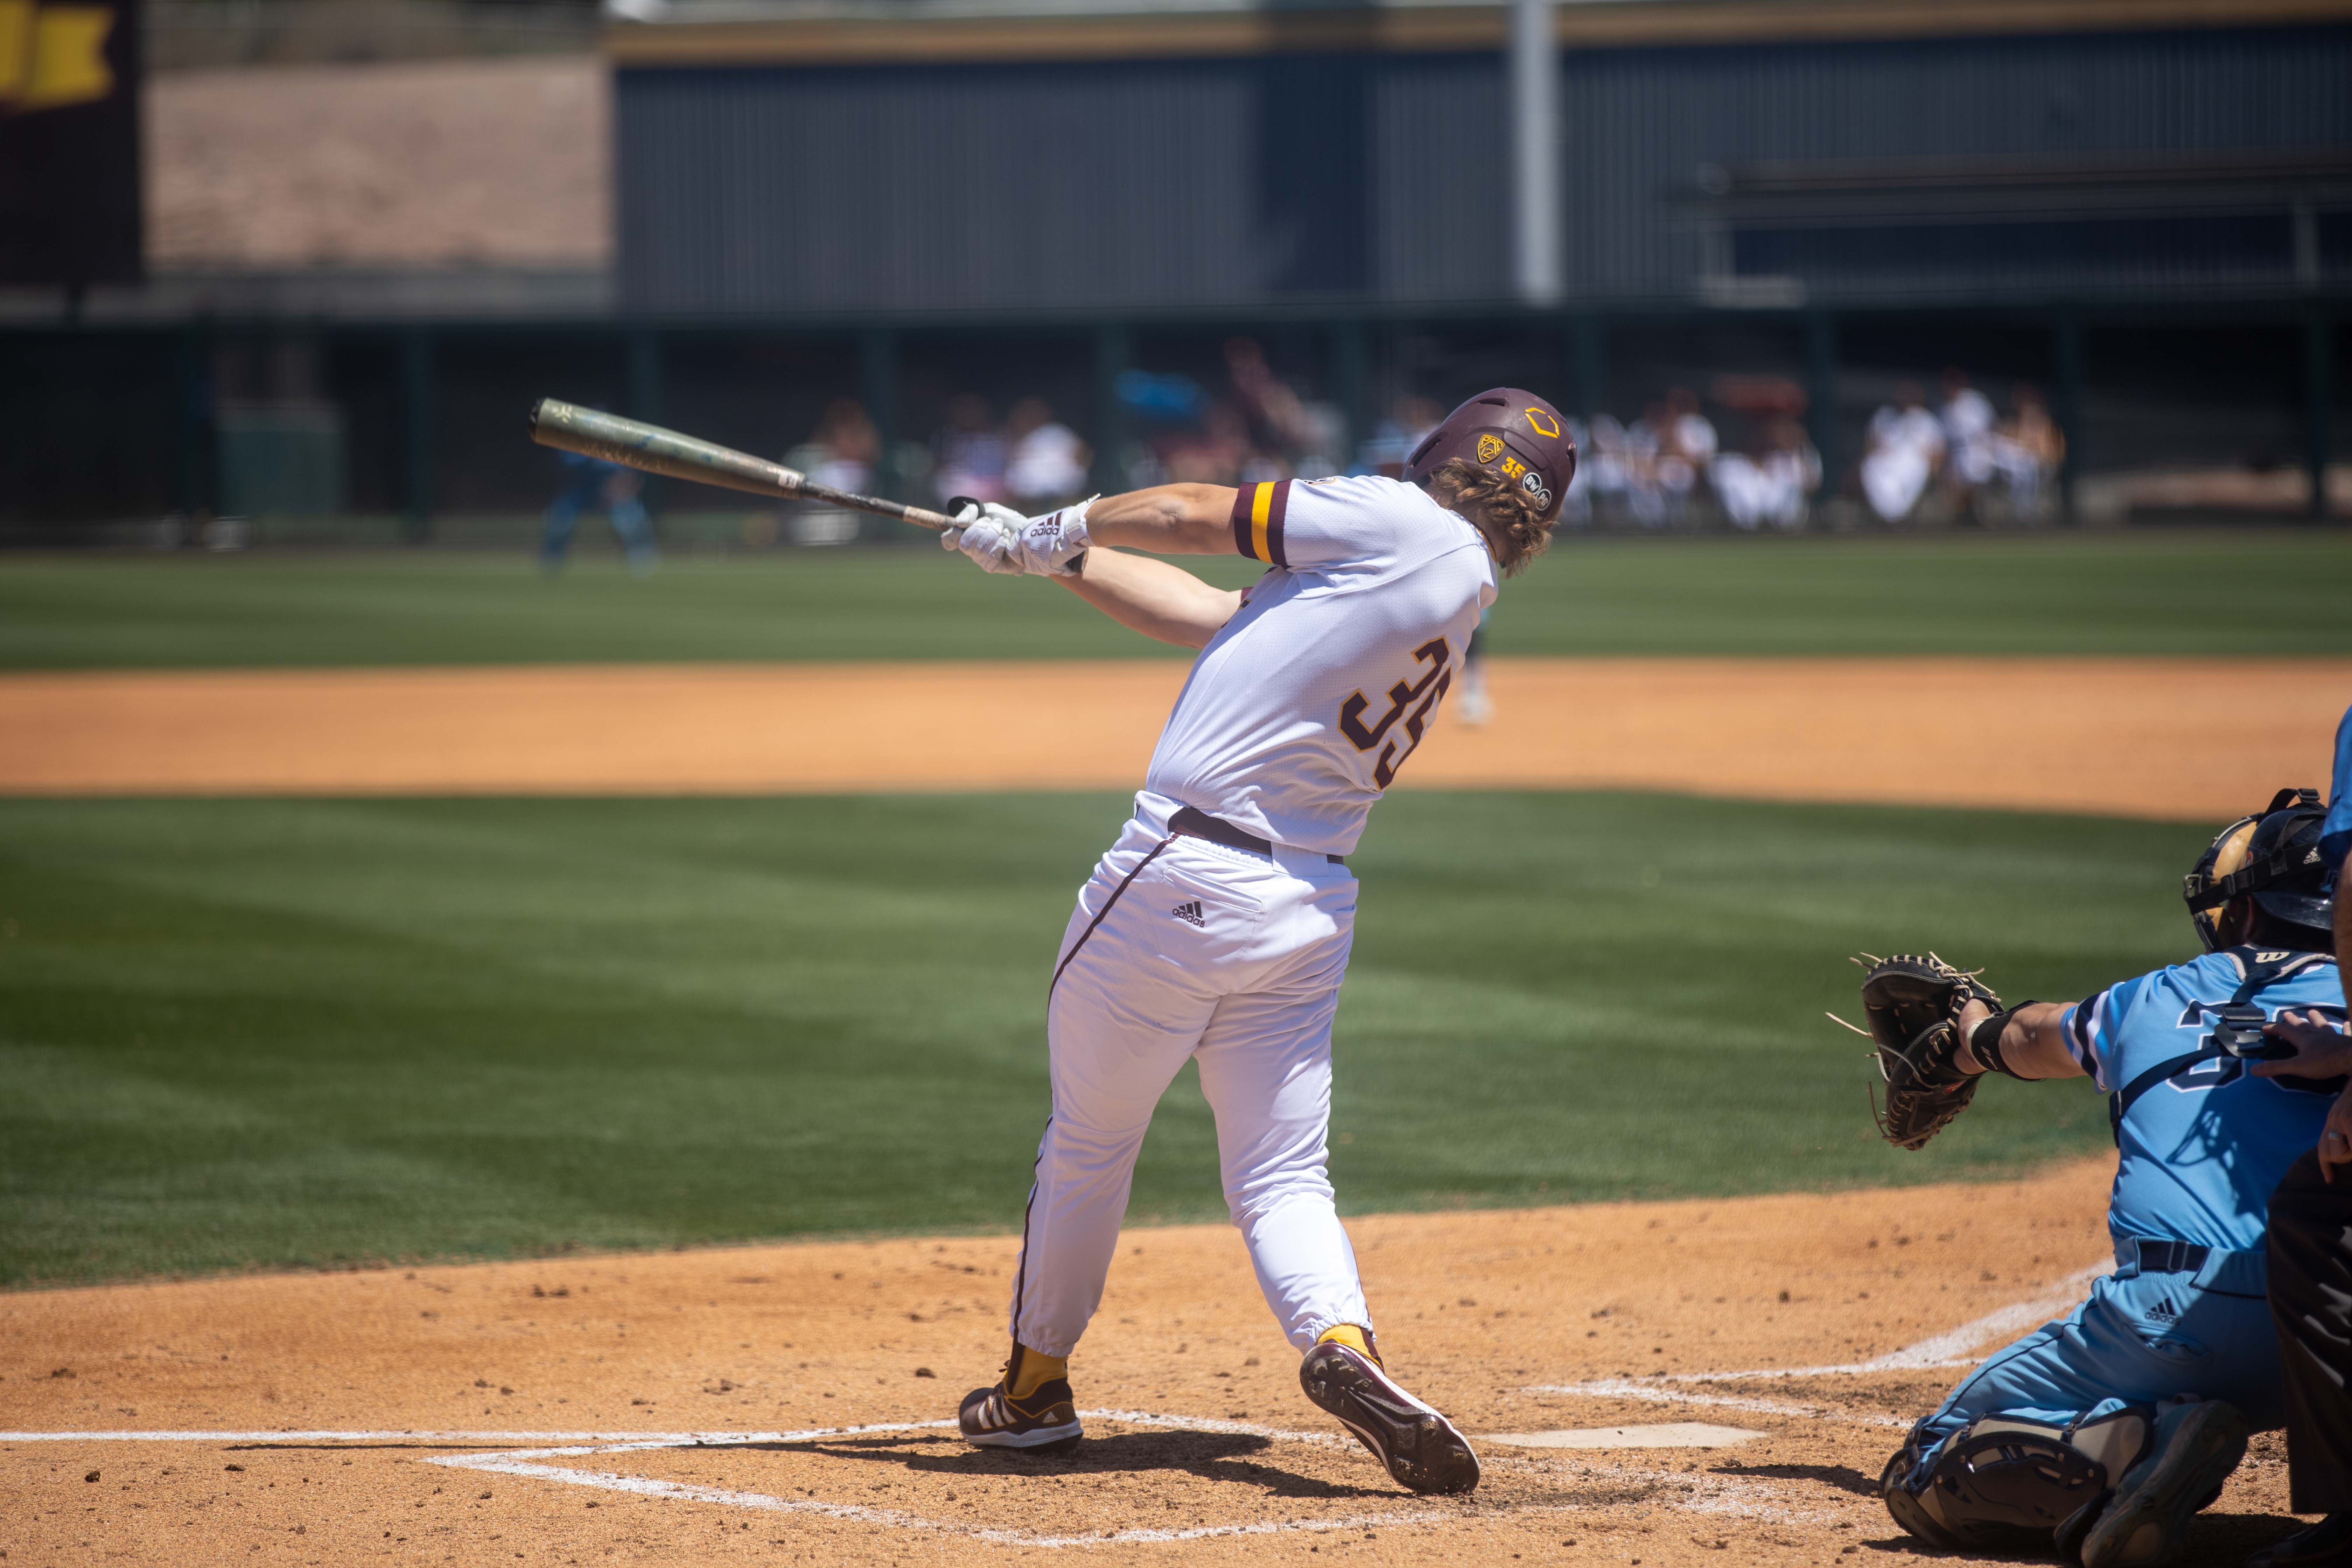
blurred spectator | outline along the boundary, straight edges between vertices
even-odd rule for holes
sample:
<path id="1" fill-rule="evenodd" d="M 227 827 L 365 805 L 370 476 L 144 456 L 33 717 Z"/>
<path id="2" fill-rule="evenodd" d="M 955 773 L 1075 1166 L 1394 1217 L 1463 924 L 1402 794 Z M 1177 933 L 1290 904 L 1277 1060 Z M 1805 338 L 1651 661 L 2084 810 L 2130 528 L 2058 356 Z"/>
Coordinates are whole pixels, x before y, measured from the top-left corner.
<path id="1" fill-rule="evenodd" d="M 831 402 L 809 441 L 797 453 L 805 458 L 805 465 L 793 463 L 816 482 L 839 489 L 861 493 L 870 492 L 881 450 L 880 434 L 858 402 L 844 398 Z"/>
<path id="2" fill-rule="evenodd" d="M 640 497 L 642 481 L 635 471 L 614 463 L 566 450 L 558 454 L 564 475 L 562 487 L 545 514 L 541 555 L 543 569 L 551 575 L 562 570 L 583 511 L 604 510 L 623 545 L 630 569 L 640 574 L 651 572 L 658 561 L 650 521 Z"/>
<path id="3" fill-rule="evenodd" d="M 1589 471 L 1591 458 L 1590 434 L 1584 422 L 1573 416 L 1564 416 L 1570 436 L 1577 449 L 1579 461 L 1554 527 L 1580 528 L 1589 524 L 1592 517 L 1592 492 Z"/>
<path id="4" fill-rule="evenodd" d="M 1947 368 L 1942 376 L 1944 400 L 1937 415 L 1948 453 L 1943 471 L 1946 488 L 1958 506 L 1965 507 L 1975 491 L 1993 479 L 1996 467 L 1992 443 L 1995 412 L 1990 398 L 1971 385 L 1966 372 L 1956 366 Z"/>
<path id="5" fill-rule="evenodd" d="M 813 481 L 835 489 L 861 493 L 871 493 L 882 451 L 879 433 L 858 401 L 844 398 L 831 402 L 807 441 L 787 452 L 784 465 L 805 473 Z M 790 527 L 794 542 L 805 545 L 840 544 L 856 538 L 859 518 L 845 510 L 828 507 L 804 507 L 793 513 Z"/>
<path id="6" fill-rule="evenodd" d="M 1728 453 L 1717 458 L 1710 468 L 1710 479 L 1727 518 L 1736 527 L 1751 531 L 1765 525 L 1791 530 L 1803 527 L 1808 517 L 1809 499 L 1822 481 L 1820 457 L 1795 419 L 1780 418 L 1768 427 L 1763 449 L 1759 454 Z"/>
<path id="7" fill-rule="evenodd" d="M 1690 481 L 1687 466 L 1668 448 L 1669 433 L 1675 416 L 1664 401 L 1650 404 L 1639 419 L 1625 428 L 1623 443 L 1627 510 L 1633 522 L 1644 528 L 1661 527 L 1667 521 L 1670 487 L 1678 479 L 1682 494 L 1687 492 Z"/>
<path id="8" fill-rule="evenodd" d="M 1244 419 L 1252 453 L 1281 467 L 1282 472 L 1244 476 L 1258 479 L 1283 478 L 1303 458 L 1317 453 L 1323 431 L 1293 388 L 1275 374 L 1255 341 L 1239 337 L 1227 341 L 1223 352 L 1230 379 L 1234 405 Z"/>
<path id="9" fill-rule="evenodd" d="M 1941 423 L 1924 405 L 1923 392 L 1916 383 L 1898 383 L 1893 404 L 1880 407 L 1867 426 L 1867 448 L 1860 466 L 1860 477 L 1868 503 L 1882 520 L 1894 524 L 1910 516 L 1945 458 L 1947 448 Z"/>
<path id="10" fill-rule="evenodd" d="M 1274 371 L 1255 341 L 1236 336 L 1223 345 L 1228 384 L 1223 395 L 1213 398 L 1186 376 L 1132 371 L 1122 373 L 1116 385 L 1119 399 L 1144 427 L 1139 443 L 1121 457 L 1129 484 L 1137 486 L 1167 481 L 1231 484 L 1298 477 L 1318 478 L 1337 472 L 1347 440 L 1347 418 L 1334 405 L 1306 400 Z"/>
<path id="11" fill-rule="evenodd" d="M 1406 395 L 1396 399 L 1390 413 L 1360 446 L 1356 472 L 1400 479 L 1413 449 L 1444 418 L 1444 413 L 1433 400 Z"/>
<path id="12" fill-rule="evenodd" d="M 1629 506 L 1633 464 L 1627 430 L 1613 416 L 1604 413 L 1594 415 L 1591 426 L 1591 450 L 1588 461 L 1580 461 L 1580 471 L 1587 473 L 1594 504 L 1616 510 Z"/>
<path id="13" fill-rule="evenodd" d="M 1197 430 L 1181 433 L 1170 442 L 1164 462 L 1170 481 L 1232 485 L 1242 481 L 1282 478 L 1279 470 L 1268 474 L 1251 444 L 1246 421 L 1230 404 L 1219 401 L 1206 405 Z"/>
<path id="14" fill-rule="evenodd" d="M 976 395 L 964 394 L 949 400 L 946 425 L 934 442 L 938 463 L 933 475 L 933 489 L 942 501 L 961 495 L 984 501 L 1003 500 L 1008 457 L 1005 438 L 995 429 L 987 403 Z"/>
<path id="15" fill-rule="evenodd" d="M 2016 410 L 2011 419 L 1995 429 L 1989 441 L 1993 464 L 2006 482 L 2015 517 L 2022 523 L 2040 520 L 2046 487 L 2063 463 L 2066 445 L 2037 388 L 2020 382 L 2011 389 Z"/>
<path id="16" fill-rule="evenodd" d="M 1665 500 L 1669 521 L 1679 522 L 1685 518 L 1699 481 L 1718 452 L 1718 437 L 1715 426 L 1700 411 L 1698 400 L 1689 389 L 1676 386 L 1667 395 L 1658 461 L 1658 482 Z"/>
<path id="17" fill-rule="evenodd" d="M 1718 434 L 1714 425 L 1701 412 L 1698 399 L 1688 388 L 1675 387 L 1668 393 L 1667 405 L 1671 418 L 1668 429 L 1668 444 L 1674 454 L 1702 473 L 1718 452 Z"/>
<path id="18" fill-rule="evenodd" d="M 1491 722 L 1495 716 L 1495 706 L 1487 685 L 1486 653 L 1486 626 L 1494 607 L 1489 604 L 1473 631 L 1465 652 L 1459 712 L 1462 721 L 1472 727 L 1482 727 Z"/>
<path id="19" fill-rule="evenodd" d="M 1013 506 L 1034 515 L 1080 497 L 1086 492 L 1092 453 L 1087 443 L 1055 418 L 1045 401 L 1033 396 L 1021 399 L 1011 411 L 1005 432 L 1009 448 L 1005 476 L 1006 488 Z"/>

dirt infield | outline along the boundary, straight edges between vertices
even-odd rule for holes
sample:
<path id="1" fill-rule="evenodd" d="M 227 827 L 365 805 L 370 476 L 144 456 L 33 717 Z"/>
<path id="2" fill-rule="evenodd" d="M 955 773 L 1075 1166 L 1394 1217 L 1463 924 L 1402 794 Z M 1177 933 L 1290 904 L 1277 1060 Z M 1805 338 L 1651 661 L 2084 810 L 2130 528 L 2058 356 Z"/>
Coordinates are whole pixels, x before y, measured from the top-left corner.
<path id="1" fill-rule="evenodd" d="M 609 794 L 1133 786 L 1184 670 L 1171 660 L 1095 664 L 683 666 L 14 676 L 0 679 L 0 794 L 514 793 Z M 2336 660 L 1982 659 L 1497 659 L 1491 678 L 1501 717 L 1486 730 L 1444 722 L 1405 768 L 1403 785 L 1661 788 L 1755 797 L 2065 809 L 2154 817 L 2209 818 L 2242 812 L 2282 783 L 2325 784 L 2328 740 L 2352 683 L 2352 662 Z"/>
<path id="2" fill-rule="evenodd" d="M 0 1471 L 12 1503 L 0 1528 L 9 1567 L 126 1557 L 144 1563 L 987 1562 L 1075 1549 L 1115 1562 L 1303 1561 L 1831 1563 L 1912 1554 L 1871 1494 L 1885 1455 L 1969 1360 L 2064 1308 L 2103 1258 L 2104 1161 L 2001 1185 L 1367 1218 L 1350 1222 L 1393 1367 L 1477 1435 L 1692 1422 L 1758 1434 L 1717 1447 L 1541 1448 L 1484 1441 L 1487 1479 L 1472 1500 L 1404 1495 L 1298 1394 L 1294 1354 L 1270 1326 L 1235 1232 L 1215 1226 L 1127 1233 L 1100 1314 L 1073 1368 L 1090 1433 L 1067 1458 L 971 1451 L 940 1426 L 1000 1361 L 1013 1238 L 904 1239 L 220 1280 L 0 1297 Z M 2197 1561 L 2230 1562 L 2285 1531 L 2283 1445 L 2265 1436 L 2192 1542 Z"/>

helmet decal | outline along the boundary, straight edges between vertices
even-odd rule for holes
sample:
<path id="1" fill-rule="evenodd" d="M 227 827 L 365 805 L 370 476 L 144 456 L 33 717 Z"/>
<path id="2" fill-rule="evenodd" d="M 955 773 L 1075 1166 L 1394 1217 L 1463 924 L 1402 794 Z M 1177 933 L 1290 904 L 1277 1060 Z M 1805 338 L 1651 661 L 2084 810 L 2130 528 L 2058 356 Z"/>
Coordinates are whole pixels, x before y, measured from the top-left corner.
<path id="1" fill-rule="evenodd" d="M 1423 485 L 1447 462 L 1458 459 L 1472 462 L 1518 490 L 1538 507 L 1538 522 L 1549 526 L 1576 470 L 1576 449 L 1566 420 L 1541 396 L 1524 388 L 1496 387 L 1465 401 L 1423 438 L 1406 463 L 1402 479 Z"/>

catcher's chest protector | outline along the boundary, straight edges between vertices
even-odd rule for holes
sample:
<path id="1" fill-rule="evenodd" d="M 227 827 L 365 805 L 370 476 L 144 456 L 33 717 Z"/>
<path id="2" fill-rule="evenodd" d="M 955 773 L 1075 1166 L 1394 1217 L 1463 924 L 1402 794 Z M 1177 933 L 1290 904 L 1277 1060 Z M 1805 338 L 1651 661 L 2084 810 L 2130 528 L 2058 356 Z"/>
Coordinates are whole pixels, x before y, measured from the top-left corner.
<path id="1" fill-rule="evenodd" d="M 2345 1013 L 2336 963 L 2326 955 L 2237 948 L 2163 969 L 2096 993 L 2069 1010 L 2063 1026 L 2069 1048 L 2109 1098 L 2110 1122 L 2121 1155 L 2110 1219 L 2117 1234 L 2161 1237 L 2240 1251 L 2262 1248 L 2269 1196 L 2294 1159 L 2316 1142 L 2338 1082 L 2256 1078 L 2223 1040 L 2252 1037 L 2245 1008 L 2274 1020 L 2283 1011 L 2315 1012 L 2341 1025 Z"/>

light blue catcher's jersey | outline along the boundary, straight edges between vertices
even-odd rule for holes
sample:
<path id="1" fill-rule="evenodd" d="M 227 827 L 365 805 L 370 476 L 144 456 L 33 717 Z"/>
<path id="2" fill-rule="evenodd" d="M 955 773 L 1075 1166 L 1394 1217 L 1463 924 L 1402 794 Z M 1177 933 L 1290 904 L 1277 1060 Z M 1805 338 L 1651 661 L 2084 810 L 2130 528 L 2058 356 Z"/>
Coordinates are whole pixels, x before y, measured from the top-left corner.
<path id="1" fill-rule="evenodd" d="M 2330 805 L 2320 842 L 2321 854 L 2333 873 L 2340 869 L 2352 851 L 2352 707 L 2348 707 L 2336 731 Z M 2347 896 L 2352 889 L 2337 889 L 2337 896 Z"/>
<path id="2" fill-rule="evenodd" d="M 2260 1007 L 2270 1019 L 2285 1010 L 2313 1010 L 2342 1026 L 2345 1002 L 2335 961 L 2323 954 L 2286 953 L 2239 946 L 2118 984 L 2070 1007 L 2062 1021 L 2069 1050 L 2108 1096 L 2120 1157 L 2108 1217 L 2112 1233 L 2247 1251 L 2263 1247 L 2268 1201 L 2290 1164 L 2315 1145 L 2340 1079 L 2324 1087 L 2259 1078 L 2215 1044 L 2211 1014 L 2233 1000 Z"/>

